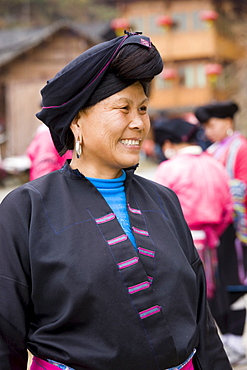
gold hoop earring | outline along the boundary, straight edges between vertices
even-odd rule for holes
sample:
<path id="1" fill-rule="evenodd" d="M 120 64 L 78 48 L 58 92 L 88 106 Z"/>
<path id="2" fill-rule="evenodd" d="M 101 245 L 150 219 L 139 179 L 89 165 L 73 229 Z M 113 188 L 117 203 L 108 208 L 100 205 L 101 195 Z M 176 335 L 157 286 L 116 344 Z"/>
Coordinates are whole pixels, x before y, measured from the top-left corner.
<path id="1" fill-rule="evenodd" d="M 82 146 L 80 138 L 78 137 L 75 144 L 76 157 L 79 159 L 82 153 Z"/>

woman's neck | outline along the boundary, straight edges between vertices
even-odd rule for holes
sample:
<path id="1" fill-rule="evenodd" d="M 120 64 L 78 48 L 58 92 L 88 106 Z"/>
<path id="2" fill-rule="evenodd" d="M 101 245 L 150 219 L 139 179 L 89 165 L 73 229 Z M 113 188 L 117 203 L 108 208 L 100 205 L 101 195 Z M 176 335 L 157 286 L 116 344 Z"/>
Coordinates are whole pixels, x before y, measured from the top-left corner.
<path id="1" fill-rule="evenodd" d="M 101 167 L 97 167 L 92 164 L 93 163 L 88 163 L 86 166 L 81 158 L 76 158 L 73 154 L 73 157 L 70 163 L 70 167 L 74 170 L 76 169 L 86 177 L 101 179 L 112 179 L 120 177 L 122 174 L 122 169 L 115 168 Z"/>

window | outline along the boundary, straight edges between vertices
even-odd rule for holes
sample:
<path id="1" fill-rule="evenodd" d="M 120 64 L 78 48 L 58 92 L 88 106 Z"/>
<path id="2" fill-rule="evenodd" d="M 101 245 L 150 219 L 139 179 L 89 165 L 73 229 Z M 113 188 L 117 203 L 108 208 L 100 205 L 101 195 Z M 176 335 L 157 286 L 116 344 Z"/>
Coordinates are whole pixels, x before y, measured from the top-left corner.
<path id="1" fill-rule="evenodd" d="M 201 63 L 197 64 L 193 64 L 181 66 L 179 69 L 180 83 L 180 85 L 183 85 L 188 88 L 196 88 L 194 87 L 204 88 L 207 84 L 206 76 L 205 71 L 205 67 L 204 63 Z"/>
<path id="2" fill-rule="evenodd" d="M 159 75 L 155 77 L 155 88 L 158 90 L 169 89 L 173 86 L 174 82 L 173 81 L 164 79 L 161 75 Z"/>
<path id="3" fill-rule="evenodd" d="M 196 65 L 196 76 L 197 86 L 200 88 L 204 88 L 207 84 L 207 80 L 205 72 L 205 64 L 203 63 L 199 63 L 201 64 Z"/>
<path id="4" fill-rule="evenodd" d="M 200 19 L 200 15 L 201 11 L 197 11 L 192 13 L 193 25 L 193 30 L 203 30 L 207 28 L 206 22 L 205 22 Z"/>
<path id="5" fill-rule="evenodd" d="M 161 26 L 157 25 L 157 22 L 158 18 L 162 15 L 158 14 L 160 15 L 154 15 L 150 16 L 149 21 L 149 33 L 152 34 L 162 34 L 164 33 L 164 29 Z"/>
<path id="6" fill-rule="evenodd" d="M 184 83 L 185 87 L 190 88 L 196 87 L 195 86 L 195 78 L 194 67 L 191 65 L 189 65 L 184 67 Z"/>
<path id="7" fill-rule="evenodd" d="M 173 19 L 175 24 L 174 31 L 180 32 L 182 31 L 186 31 L 188 28 L 188 21 L 187 16 L 189 16 L 185 13 L 174 13 L 172 16 Z"/>

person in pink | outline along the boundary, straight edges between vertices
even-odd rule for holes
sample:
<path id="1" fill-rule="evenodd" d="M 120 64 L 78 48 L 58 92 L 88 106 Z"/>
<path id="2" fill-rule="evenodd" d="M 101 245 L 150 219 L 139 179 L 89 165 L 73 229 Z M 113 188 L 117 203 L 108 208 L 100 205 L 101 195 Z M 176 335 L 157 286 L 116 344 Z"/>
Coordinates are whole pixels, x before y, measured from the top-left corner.
<path id="1" fill-rule="evenodd" d="M 30 181 L 42 176 L 50 172 L 60 169 L 64 164 L 67 159 L 71 159 L 71 151 L 68 151 L 65 155 L 60 156 L 55 147 L 53 143 L 49 129 L 43 124 L 38 127 L 38 128 L 34 137 L 27 149 L 26 153 L 29 158 L 31 162 L 30 173 Z"/>
<path id="2" fill-rule="evenodd" d="M 195 144 L 196 134 L 198 130 L 198 126 L 190 123 L 181 118 L 176 118 L 172 119 L 164 119 L 154 124 L 155 141 L 161 147 L 165 157 L 168 159 L 159 164 L 155 174 L 155 181 L 172 189 L 177 195 L 180 201 L 184 216 L 192 233 L 194 243 L 198 250 L 201 258 L 203 260 L 207 278 L 207 290 L 209 299 L 213 299 L 216 288 L 215 283 L 215 273 L 217 266 L 217 258 L 216 249 L 219 244 L 219 239 L 223 232 L 232 221 L 232 203 L 228 183 L 228 176 L 223 166 L 205 152 L 204 153 L 200 146 Z"/>
<path id="3" fill-rule="evenodd" d="M 234 206 L 234 224 L 227 229 L 223 236 L 225 248 L 219 248 L 219 258 L 220 262 L 219 269 L 222 281 L 228 293 L 229 307 L 228 314 L 221 320 L 220 327 L 223 334 L 223 339 L 228 356 L 236 360 L 231 362 L 236 362 L 245 356 L 245 351 L 243 337 L 246 319 L 246 311 L 245 306 L 234 309 L 234 303 L 238 301 L 243 295 L 247 293 L 247 189 L 247 140 L 240 132 L 235 130 L 234 118 L 239 109 L 238 105 L 233 101 L 223 101 L 198 107 L 195 112 L 197 118 L 204 128 L 206 135 L 213 144 L 206 150 L 209 154 L 225 166 L 230 178 L 229 182 Z"/>
<path id="4" fill-rule="evenodd" d="M 217 250 L 220 244 L 220 237 L 232 221 L 233 213 L 233 207 L 228 183 L 229 179 L 225 169 L 218 161 L 213 158 L 198 145 L 195 142 L 198 129 L 198 125 L 192 124 L 182 118 L 163 119 L 154 123 L 154 132 L 155 142 L 159 145 L 167 159 L 160 163 L 157 168 L 154 179 L 157 182 L 172 189 L 177 195 L 180 201 L 184 216 L 191 231 L 194 243 L 204 264 L 207 283 L 207 294 L 213 316 L 216 320 L 221 314 L 222 307 L 218 305 L 218 301 L 226 300 L 226 293 L 221 288 L 217 277 L 218 263 Z"/>

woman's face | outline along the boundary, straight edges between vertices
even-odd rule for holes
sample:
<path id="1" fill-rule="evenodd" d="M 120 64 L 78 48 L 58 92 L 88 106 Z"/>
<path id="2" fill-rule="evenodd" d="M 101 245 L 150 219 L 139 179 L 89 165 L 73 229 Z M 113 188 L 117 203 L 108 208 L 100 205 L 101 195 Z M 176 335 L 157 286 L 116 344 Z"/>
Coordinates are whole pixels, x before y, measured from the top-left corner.
<path id="1" fill-rule="evenodd" d="M 228 118 L 220 119 L 222 118 L 211 117 L 204 125 L 205 134 L 210 141 L 212 142 L 216 142 L 221 141 L 228 136 L 227 131 L 228 130 L 233 128 L 232 122 L 232 118 Z"/>
<path id="2" fill-rule="evenodd" d="M 101 101 L 94 106 L 84 110 L 81 115 L 77 123 L 72 123 L 71 128 L 76 139 L 79 135 L 82 139 L 82 156 L 77 160 L 74 156 L 71 164 L 73 168 L 78 168 L 85 176 L 101 178 L 113 178 L 118 177 L 121 173 L 121 169 L 136 165 L 139 161 L 139 156 L 142 143 L 150 128 L 150 124 L 149 117 L 147 112 L 148 100 L 140 83 L 136 83 L 123 90 Z"/>

